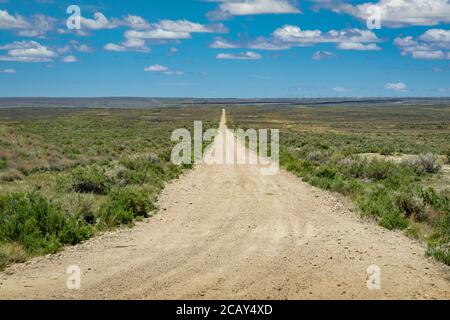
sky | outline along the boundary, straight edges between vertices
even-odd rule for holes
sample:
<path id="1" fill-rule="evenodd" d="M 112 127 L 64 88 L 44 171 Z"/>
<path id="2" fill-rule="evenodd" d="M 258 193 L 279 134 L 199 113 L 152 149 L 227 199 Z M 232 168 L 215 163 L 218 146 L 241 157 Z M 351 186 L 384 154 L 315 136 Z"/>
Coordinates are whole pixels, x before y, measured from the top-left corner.
<path id="1" fill-rule="evenodd" d="M 371 97 L 450 96 L 450 0 L 376 0 L 372 1 L 328 0 L 115 0 L 108 1 L 76 0 L 0 0 L 0 97 L 163 97 L 252 98 Z"/>

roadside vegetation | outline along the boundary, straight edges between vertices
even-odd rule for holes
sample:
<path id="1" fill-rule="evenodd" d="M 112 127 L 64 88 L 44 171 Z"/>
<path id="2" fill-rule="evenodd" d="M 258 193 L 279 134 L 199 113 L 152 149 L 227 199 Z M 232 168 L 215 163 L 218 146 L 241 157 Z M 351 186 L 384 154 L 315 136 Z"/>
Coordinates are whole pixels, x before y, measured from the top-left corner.
<path id="1" fill-rule="evenodd" d="M 174 108 L 155 109 L 55 109 L 51 108 L 31 109 L 0 109 L 0 270 L 12 263 L 23 262 L 33 256 L 55 253 L 67 245 L 75 245 L 99 233 L 121 226 L 132 226 L 134 221 L 149 217 L 156 209 L 156 199 L 167 182 L 178 177 L 189 165 L 177 166 L 171 163 L 170 158 L 173 145 L 171 134 L 176 128 L 185 128 L 192 131 L 194 120 L 204 120 L 204 130 L 218 125 L 220 109 L 202 107 L 190 108 Z"/>
<path id="2" fill-rule="evenodd" d="M 450 266 L 450 173 L 448 169 L 450 144 L 450 106 L 394 106 L 349 107 L 337 106 L 318 107 L 250 107 L 239 109 L 230 109 L 227 114 L 232 121 L 232 127 L 251 128 L 281 128 L 280 149 L 281 165 L 307 182 L 317 187 L 346 195 L 354 201 L 363 215 L 377 220 L 380 225 L 386 228 L 404 230 L 405 235 L 428 242 L 428 254 Z"/>

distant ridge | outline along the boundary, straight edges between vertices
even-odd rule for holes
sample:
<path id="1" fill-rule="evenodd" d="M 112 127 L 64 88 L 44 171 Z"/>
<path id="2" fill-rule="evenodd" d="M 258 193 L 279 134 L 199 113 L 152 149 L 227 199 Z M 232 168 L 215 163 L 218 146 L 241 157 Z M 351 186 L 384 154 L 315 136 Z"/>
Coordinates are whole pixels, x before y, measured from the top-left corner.
<path id="1" fill-rule="evenodd" d="M 0 98 L 0 108 L 40 108 L 44 107 L 53 108 L 136 108 L 150 108 L 201 105 L 218 105 L 222 106 L 227 105 L 274 105 L 287 106 L 291 105 L 308 106 L 333 105 L 353 105 L 366 106 L 383 104 L 392 105 L 400 105 L 419 104 L 429 105 L 450 104 L 450 98 L 376 98 L 309 98 L 301 99 L 297 98 L 247 99 L 217 98 L 210 99 L 194 98 L 162 98 L 156 97 L 152 98 L 136 97 L 112 97 L 90 98 L 51 98 L 32 97 L 28 98 Z"/>

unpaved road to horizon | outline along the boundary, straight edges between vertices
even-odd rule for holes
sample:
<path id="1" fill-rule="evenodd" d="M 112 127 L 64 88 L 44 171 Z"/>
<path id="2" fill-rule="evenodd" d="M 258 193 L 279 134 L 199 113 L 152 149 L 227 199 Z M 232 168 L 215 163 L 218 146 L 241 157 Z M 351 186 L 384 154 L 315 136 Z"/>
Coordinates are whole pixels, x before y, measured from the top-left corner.
<path id="1" fill-rule="evenodd" d="M 25 264 L 13 266 L 0 275 L 0 299 L 423 299 L 450 299 L 450 272 L 448 267 L 425 257 L 423 246 L 399 233 L 385 230 L 371 222 L 362 220 L 347 201 L 339 196 L 314 188 L 282 170 L 272 176 L 263 176 L 258 165 L 211 165 L 201 164 L 176 181 L 168 184 L 159 201 L 160 212 L 133 228 L 120 230 L 97 237 L 77 246 L 68 248 L 59 254 L 35 259 Z M 68 290 L 66 268 L 72 265 L 78 265 L 82 269 L 81 290 Z M 367 268 L 373 264 L 381 268 L 381 290 L 369 290 L 367 286 Z M 225 145 L 229 148 L 234 137 L 226 128 L 224 113 L 220 132 L 226 132 Z M 219 150 L 217 141 L 211 150 Z"/>

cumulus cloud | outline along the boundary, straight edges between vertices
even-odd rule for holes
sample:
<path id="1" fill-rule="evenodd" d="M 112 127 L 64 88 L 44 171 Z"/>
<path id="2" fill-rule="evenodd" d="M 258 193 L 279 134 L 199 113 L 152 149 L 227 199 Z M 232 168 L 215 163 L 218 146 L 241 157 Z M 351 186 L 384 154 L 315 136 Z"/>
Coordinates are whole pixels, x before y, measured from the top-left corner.
<path id="1" fill-rule="evenodd" d="M 338 49 L 345 50 L 351 50 L 366 51 L 381 50 L 381 48 L 375 44 L 373 43 L 368 44 L 364 44 L 356 42 L 343 42 L 338 44 Z"/>
<path id="2" fill-rule="evenodd" d="M 28 19 L 18 14 L 14 15 L 9 14 L 7 10 L 0 10 L 0 29 L 11 30 L 15 31 L 19 36 L 26 37 L 41 37 L 50 31 L 54 30 L 57 22 L 57 19 L 40 14 L 37 14 Z"/>
<path id="3" fill-rule="evenodd" d="M 0 47 L 0 51 L 7 51 L 0 56 L 0 61 L 7 61 L 30 62 L 45 62 L 52 61 L 57 55 L 54 51 L 43 45 L 37 42 L 33 41 L 17 41 Z"/>
<path id="4" fill-rule="evenodd" d="M 184 73 L 180 71 L 174 71 L 165 66 L 157 64 L 156 64 L 144 68 L 144 71 L 149 72 L 159 73 L 167 75 L 181 75 Z"/>
<path id="5" fill-rule="evenodd" d="M 81 17 L 81 26 L 91 30 L 113 29 L 114 29 L 121 25 L 121 21 L 114 19 L 110 21 L 104 14 L 100 12 L 96 12 L 94 15 L 94 19 L 84 18 L 86 17 Z"/>
<path id="6" fill-rule="evenodd" d="M 241 60 L 258 60 L 262 58 L 263 57 L 259 54 L 251 51 L 247 51 L 247 52 L 233 54 L 229 53 L 221 53 L 217 55 L 217 59 L 222 59 Z"/>
<path id="7" fill-rule="evenodd" d="M 405 56 L 410 56 L 415 59 L 442 60 L 450 59 L 450 30 L 438 29 L 429 29 L 428 31 L 416 38 L 410 36 L 402 37 L 398 37 L 394 40 L 394 44 L 401 50 L 401 54 Z"/>
<path id="8" fill-rule="evenodd" d="M 405 92 L 407 91 L 407 87 L 405 83 L 401 82 L 397 82 L 399 83 L 386 83 L 384 87 L 385 90 L 390 90 L 398 92 Z"/>
<path id="9" fill-rule="evenodd" d="M 219 38 L 215 38 L 213 43 L 210 44 L 210 48 L 219 49 L 230 49 L 239 48 L 239 45 L 235 43 L 230 42 L 222 38 L 218 37 Z"/>
<path id="10" fill-rule="evenodd" d="M 73 63 L 78 61 L 76 57 L 71 55 L 67 56 L 62 59 L 63 62 L 68 63 Z"/>
<path id="11" fill-rule="evenodd" d="M 286 25 L 274 31 L 272 37 L 283 42 L 297 44 L 335 43 L 341 43 L 345 42 L 350 43 L 366 43 L 379 41 L 376 35 L 370 30 L 363 30 L 354 28 L 345 30 L 331 30 L 327 32 L 323 32 L 320 30 L 302 30 L 300 27 L 292 25 Z"/>
<path id="12" fill-rule="evenodd" d="M 149 22 L 148 22 L 143 18 L 139 16 L 133 15 L 129 15 L 125 17 L 124 16 L 123 22 L 122 24 L 130 28 L 137 30 L 145 30 L 150 28 L 151 26 Z"/>
<path id="13" fill-rule="evenodd" d="M 196 33 L 225 33 L 228 31 L 224 25 L 220 23 L 221 24 L 206 25 L 185 20 L 161 20 L 158 24 L 163 30 L 167 30 L 175 32 Z"/>
<path id="14" fill-rule="evenodd" d="M 157 65 L 154 65 L 144 68 L 144 71 L 151 72 L 165 72 L 169 70 L 169 68 L 161 65 L 155 64 Z"/>
<path id="15" fill-rule="evenodd" d="M 301 12 L 290 0 L 218 0 L 215 2 L 220 2 L 219 7 L 214 11 L 208 13 L 208 16 L 212 19 L 220 20 L 221 19 L 227 19 L 233 16 L 255 15 L 262 14 L 296 14 Z"/>
<path id="16" fill-rule="evenodd" d="M 25 29 L 30 27 L 30 25 L 26 20 L 25 18 L 19 15 L 10 15 L 7 10 L 0 10 L 0 29 Z"/>
<path id="17" fill-rule="evenodd" d="M 104 46 L 104 49 L 108 51 L 123 52 L 127 51 L 146 52 L 151 52 L 150 48 L 146 46 L 145 40 L 136 38 L 129 38 L 124 41 L 120 44 L 109 43 Z"/>
<path id="18" fill-rule="evenodd" d="M 125 31 L 124 36 L 125 40 L 119 44 L 109 43 L 104 46 L 104 49 L 110 51 L 129 51 L 148 52 L 151 50 L 147 45 L 147 41 L 172 41 L 192 38 L 192 33 L 223 33 L 228 31 L 223 24 L 206 25 L 186 20 L 162 20 L 157 23 L 149 23 L 143 18 L 136 16 L 129 16 L 124 19 L 127 21 L 125 25 L 126 25 L 132 29 Z"/>
<path id="19" fill-rule="evenodd" d="M 225 40 L 219 37 L 210 45 L 211 48 L 230 49 L 242 47 L 252 50 L 267 50 L 271 51 L 282 50 L 286 50 L 298 46 L 312 46 L 317 44 L 330 43 L 336 44 L 337 48 L 343 50 L 374 51 L 382 49 L 376 44 L 381 41 L 371 30 L 362 30 L 357 28 L 342 30 L 331 30 L 326 32 L 319 30 L 304 30 L 297 26 L 293 25 L 286 25 L 277 29 L 268 37 L 259 37 L 249 41 L 238 43 Z M 323 58 L 327 55 L 321 56 L 318 54 L 315 59 Z"/>
<path id="20" fill-rule="evenodd" d="M 294 25 L 286 25 L 274 31 L 269 39 L 263 38 L 259 38 L 251 43 L 251 48 L 255 49 L 274 50 L 283 50 L 295 46 L 309 46 L 324 43 L 335 43 L 338 49 L 347 50 L 378 50 L 382 49 L 375 44 L 381 40 L 370 30 L 363 30 L 354 28 L 345 30 L 332 30 L 325 32 L 317 29 L 315 30 L 303 30 L 299 27 Z"/>
<path id="21" fill-rule="evenodd" d="M 129 30 L 125 32 L 125 38 L 161 40 L 174 40 L 187 39 L 192 37 L 191 33 L 222 33 L 227 32 L 226 28 L 222 24 L 210 25 L 205 25 L 185 20 L 163 20 L 158 23 L 151 24 L 146 30 Z"/>
<path id="22" fill-rule="evenodd" d="M 377 2 L 368 2 L 357 5 L 343 4 L 340 2 L 327 1 L 325 5 L 337 12 L 342 12 L 350 14 L 365 21 L 369 16 L 367 9 L 371 6 L 375 5 L 379 7 L 381 11 L 381 20 L 383 25 L 391 27 L 399 27 L 411 25 L 431 26 L 450 22 L 450 2 L 447 0 L 381 0 Z"/>

